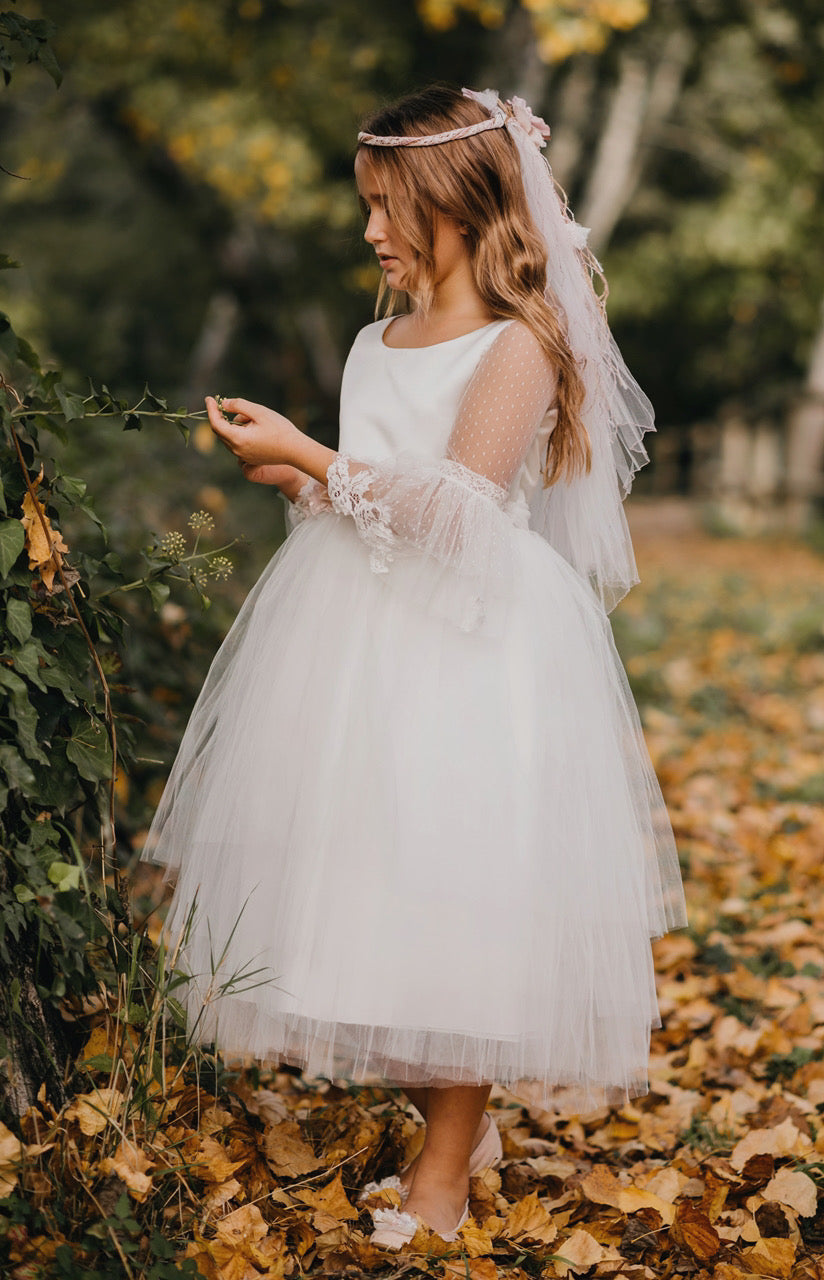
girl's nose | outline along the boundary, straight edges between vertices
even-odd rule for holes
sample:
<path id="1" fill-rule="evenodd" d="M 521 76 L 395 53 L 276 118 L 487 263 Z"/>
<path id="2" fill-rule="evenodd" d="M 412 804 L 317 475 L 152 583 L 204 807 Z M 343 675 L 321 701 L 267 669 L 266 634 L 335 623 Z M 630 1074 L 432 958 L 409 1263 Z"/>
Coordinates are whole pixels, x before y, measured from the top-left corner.
<path id="1" fill-rule="evenodd" d="M 369 217 L 364 234 L 364 238 L 369 244 L 374 244 L 384 238 L 384 232 L 379 219 L 374 211 Z"/>

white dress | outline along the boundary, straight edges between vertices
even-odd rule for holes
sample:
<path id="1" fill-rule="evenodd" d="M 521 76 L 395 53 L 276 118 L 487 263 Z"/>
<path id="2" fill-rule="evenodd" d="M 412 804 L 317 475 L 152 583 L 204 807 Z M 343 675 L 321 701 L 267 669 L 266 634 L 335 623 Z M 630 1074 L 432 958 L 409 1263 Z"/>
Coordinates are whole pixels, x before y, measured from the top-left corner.
<path id="1" fill-rule="evenodd" d="M 673 835 L 606 614 L 588 583 L 528 523 L 528 501 L 554 421 L 554 378 L 534 338 L 519 321 L 498 321 L 458 338 L 416 350 L 386 347 L 384 319 L 360 331 L 347 361 L 341 394 L 340 451 L 325 489 L 307 484 L 289 535 L 256 584 L 216 657 L 192 716 L 143 854 L 178 874 L 168 926 L 173 939 L 187 926 L 182 956 L 191 975 L 186 1006 L 196 1040 L 215 1041 L 222 1052 L 296 1064 L 317 1075 L 424 1085 L 497 1081 L 532 1101 L 586 1108 L 646 1092 L 650 1027 L 659 1024 L 649 939 L 686 922 Z"/>

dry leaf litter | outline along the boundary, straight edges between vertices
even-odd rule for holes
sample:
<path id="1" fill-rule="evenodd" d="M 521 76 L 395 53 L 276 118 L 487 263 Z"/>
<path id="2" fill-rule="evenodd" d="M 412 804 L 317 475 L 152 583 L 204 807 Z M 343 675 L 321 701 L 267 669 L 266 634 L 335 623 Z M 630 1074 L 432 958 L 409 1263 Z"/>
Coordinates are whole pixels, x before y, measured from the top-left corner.
<path id="1" fill-rule="evenodd" d="M 618 631 L 684 862 L 691 926 L 654 944 L 663 1027 L 653 1034 L 649 1094 L 620 1109 L 568 1117 L 525 1107 L 503 1089 L 494 1088 L 490 1106 L 504 1143 L 503 1165 L 471 1181 L 471 1219 L 451 1246 L 422 1230 L 401 1254 L 387 1254 L 369 1244 L 370 1216 L 355 1205 L 362 1183 L 396 1170 L 418 1151 L 423 1132 L 392 1089 L 307 1080 L 289 1071 L 239 1071 L 218 1095 L 169 1069 L 153 1100 L 158 1120 L 151 1125 L 106 1078 L 57 1116 L 43 1100 L 23 1119 L 23 1142 L 0 1126 L 0 1196 L 20 1184 L 29 1198 L 47 1204 L 56 1177 L 81 1188 L 102 1215 L 125 1192 L 137 1207 L 155 1200 L 166 1234 L 208 1280 L 277 1280 L 281 1277 L 425 1274 L 448 1280 L 584 1276 L 637 1280 L 680 1275 L 702 1280 L 824 1280 L 824 757 L 824 586 L 820 558 L 799 546 L 710 539 L 695 533 L 667 538 L 658 531 L 637 544 L 643 583 L 622 607 Z M 92 1019 L 85 1060 L 108 1054 L 129 1061 L 129 1033 L 102 1007 Z M 22 1238 L 13 1262 L 49 1258 L 55 1240 Z"/>

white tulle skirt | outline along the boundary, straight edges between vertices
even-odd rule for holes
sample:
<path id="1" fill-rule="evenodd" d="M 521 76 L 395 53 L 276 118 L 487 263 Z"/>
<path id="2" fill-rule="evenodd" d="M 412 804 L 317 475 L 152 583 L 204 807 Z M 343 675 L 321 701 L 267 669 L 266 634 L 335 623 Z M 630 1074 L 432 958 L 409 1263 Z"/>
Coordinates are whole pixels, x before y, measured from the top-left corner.
<path id="1" fill-rule="evenodd" d="M 673 835 L 607 618 L 581 578 L 537 534 L 512 527 L 515 575 L 506 623 L 492 634 L 465 631 L 421 608 L 404 589 L 404 572 L 376 575 L 352 521 L 328 512 L 303 521 L 277 552 L 247 600 L 214 662 L 192 717 L 143 854 L 178 874 L 168 925 L 172 941 L 185 932 L 182 956 L 188 972 L 187 1013 L 197 1041 L 216 1042 L 221 1052 L 295 1064 L 317 1075 L 424 1085 L 498 1081 L 531 1101 L 586 1109 L 646 1092 L 650 1028 L 659 1023 L 649 939 L 686 922 Z"/>

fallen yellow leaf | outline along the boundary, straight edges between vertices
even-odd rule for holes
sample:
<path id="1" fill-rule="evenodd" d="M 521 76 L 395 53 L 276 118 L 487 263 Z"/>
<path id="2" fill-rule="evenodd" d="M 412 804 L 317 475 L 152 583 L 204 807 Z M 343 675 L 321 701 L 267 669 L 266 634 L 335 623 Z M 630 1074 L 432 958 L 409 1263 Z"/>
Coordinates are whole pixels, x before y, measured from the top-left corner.
<path id="1" fill-rule="evenodd" d="M 15 1188 L 18 1178 L 18 1171 L 22 1153 L 22 1145 L 20 1140 L 0 1121 L 0 1199 L 8 1197 Z"/>
<path id="2" fill-rule="evenodd" d="M 80 1095 L 70 1104 L 65 1113 L 67 1119 L 76 1120 L 83 1134 L 93 1136 L 103 1131 L 124 1103 L 124 1096 L 119 1090 L 111 1088 L 102 1088 L 86 1094 Z"/>
<path id="3" fill-rule="evenodd" d="M 498 1272 L 494 1261 L 490 1258 L 473 1256 L 471 1253 L 468 1265 L 464 1260 L 456 1261 L 444 1261 L 440 1280 L 497 1280 Z"/>
<path id="4" fill-rule="evenodd" d="M 120 1143 L 114 1156 L 103 1159 L 100 1165 L 101 1173 L 116 1174 L 127 1187 L 134 1200 L 141 1203 L 145 1201 L 152 1187 L 151 1179 L 146 1170 L 153 1168 L 153 1161 L 141 1150 L 129 1141 L 125 1140 Z"/>
<path id="5" fill-rule="evenodd" d="M 533 1192 L 517 1202 L 510 1211 L 498 1236 L 515 1241 L 533 1240 L 539 1243 L 549 1244 L 556 1239 L 557 1229 L 547 1210 L 539 1201 L 537 1192 Z"/>
<path id="6" fill-rule="evenodd" d="M 731 1153 L 730 1164 L 740 1173 L 750 1156 L 758 1154 L 769 1154 L 776 1158 L 791 1155 L 806 1155 L 812 1150 L 811 1140 L 800 1132 L 788 1117 L 776 1127 L 753 1130 L 738 1142 Z"/>
<path id="7" fill-rule="evenodd" d="M 27 492 L 23 499 L 21 523 L 24 529 L 30 570 L 37 570 L 46 589 L 52 592 L 55 573 L 62 562 L 63 555 L 69 550 L 60 533 L 53 528 L 42 504 L 37 497 Z M 34 483 L 35 490 L 42 479 L 43 473 L 42 469 Z"/>
<path id="8" fill-rule="evenodd" d="M 323 1165 L 323 1160 L 315 1156 L 313 1149 L 302 1139 L 298 1124 L 293 1121 L 284 1121 L 271 1127 L 266 1134 L 265 1143 L 265 1157 L 271 1169 L 277 1176 L 289 1178 L 299 1177 L 314 1171 Z"/>
<path id="9" fill-rule="evenodd" d="M 211 1136 L 200 1137 L 196 1153 L 193 1158 L 193 1163 L 197 1166 L 193 1171 L 196 1176 L 205 1181 L 217 1184 L 223 1184 L 239 1169 L 244 1165 L 245 1160 L 234 1161 L 230 1160 L 224 1147 Z"/>
<path id="10" fill-rule="evenodd" d="M 459 1233 L 461 1245 L 471 1259 L 479 1260 L 488 1256 L 494 1251 L 495 1246 L 491 1233 L 484 1227 L 478 1225 L 471 1216 L 466 1224 L 461 1228 Z"/>
<path id="11" fill-rule="evenodd" d="M 780 1169 L 761 1192 L 766 1200 L 788 1206 L 804 1217 L 815 1216 L 817 1209 L 818 1190 L 815 1183 L 807 1174 L 784 1167 Z"/>
<path id="12" fill-rule="evenodd" d="M 204 1208 L 211 1213 L 216 1213 L 221 1209 L 231 1200 L 239 1196 L 243 1199 L 241 1183 L 234 1178 L 230 1178 L 225 1182 L 218 1185 L 204 1195 L 203 1202 Z"/>
<path id="13" fill-rule="evenodd" d="M 709 1261 L 718 1254 L 721 1248 L 721 1240 L 719 1234 L 711 1224 L 707 1215 L 688 1201 L 684 1201 L 679 1204 L 671 1231 L 671 1237 L 677 1244 L 699 1262 Z"/>
<path id="14" fill-rule="evenodd" d="M 635 1186 L 621 1184 L 613 1172 L 605 1166 L 600 1165 L 595 1167 L 581 1182 L 581 1188 L 587 1199 L 594 1203 L 607 1205 L 619 1209 L 621 1213 L 630 1214 L 644 1208 L 652 1208 L 657 1210 L 666 1225 L 671 1225 L 676 1214 L 672 1203 L 651 1191 Z M 670 1182 L 666 1186 L 677 1195 L 677 1184 Z"/>
<path id="15" fill-rule="evenodd" d="M 340 1170 L 333 1180 L 324 1187 L 316 1190 L 308 1188 L 294 1190 L 295 1197 L 313 1209 L 312 1223 L 316 1230 L 323 1233 L 333 1229 L 344 1222 L 357 1219 L 360 1213 L 350 1204 L 342 1184 Z"/>
<path id="16" fill-rule="evenodd" d="M 796 1246 L 790 1239 L 774 1238 L 765 1238 L 758 1241 L 742 1259 L 745 1267 L 752 1273 L 756 1275 L 773 1277 L 777 1280 L 789 1280 L 795 1264 Z"/>
<path id="17" fill-rule="evenodd" d="M 582 1229 L 578 1229 L 564 1241 L 557 1245 L 554 1266 L 558 1274 L 563 1277 L 570 1271 L 577 1274 L 588 1270 L 598 1264 L 607 1261 L 622 1261 L 620 1253 L 615 1248 L 602 1246 L 590 1233 Z"/>
<path id="18" fill-rule="evenodd" d="M 219 1239 L 228 1244 L 236 1244 L 240 1241 L 246 1241 L 257 1242 L 267 1235 L 269 1229 L 257 1205 L 245 1205 L 235 1210 L 221 1219 L 216 1224 L 216 1232 Z"/>

